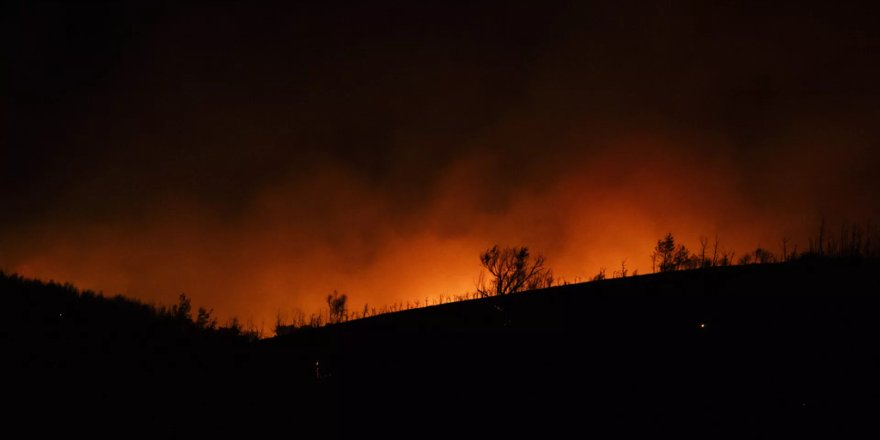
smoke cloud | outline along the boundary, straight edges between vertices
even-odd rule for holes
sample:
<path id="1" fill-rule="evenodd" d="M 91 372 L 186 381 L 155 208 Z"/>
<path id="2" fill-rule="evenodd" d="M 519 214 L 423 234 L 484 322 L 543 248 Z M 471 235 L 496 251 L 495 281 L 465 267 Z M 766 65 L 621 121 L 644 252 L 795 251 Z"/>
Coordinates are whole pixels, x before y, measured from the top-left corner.
<path id="1" fill-rule="evenodd" d="M 650 250 L 669 231 L 693 249 L 703 235 L 740 254 L 761 246 L 779 253 L 783 237 L 803 242 L 821 219 L 836 222 L 878 218 L 878 116 L 880 61 L 872 55 L 880 43 L 877 31 L 861 8 L 778 10 L 748 5 L 633 9 L 626 5 L 542 6 L 540 10 L 507 6 L 375 5 L 206 8 L 197 4 L 156 11 L 133 2 L 117 9 L 71 6 L 20 7 L 6 27 L 17 37 L 3 112 L 0 268 L 168 304 L 182 292 L 226 318 L 234 315 L 270 326 L 277 311 L 318 310 L 333 289 L 348 293 L 356 308 L 472 291 L 479 269 L 478 253 L 494 244 L 525 245 L 544 255 L 556 274 L 570 281 L 586 279 L 603 267 L 650 271 Z"/>

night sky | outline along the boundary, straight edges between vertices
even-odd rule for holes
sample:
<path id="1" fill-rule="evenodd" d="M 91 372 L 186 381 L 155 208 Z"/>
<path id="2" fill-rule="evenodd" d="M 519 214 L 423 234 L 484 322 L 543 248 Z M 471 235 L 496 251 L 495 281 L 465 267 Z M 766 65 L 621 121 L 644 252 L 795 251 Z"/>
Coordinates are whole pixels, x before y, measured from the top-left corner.
<path id="1" fill-rule="evenodd" d="M 182 292 L 226 318 L 234 315 L 269 327 L 278 311 L 316 311 L 333 288 L 349 294 L 354 308 L 472 291 L 480 270 L 478 253 L 493 244 L 525 245 L 546 256 L 548 265 L 569 281 L 588 278 L 605 266 L 611 274 L 625 258 L 630 269 L 650 272 L 650 248 L 668 230 L 693 248 L 701 235 L 719 238 L 722 246 L 741 254 L 760 245 L 778 253 L 784 236 L 802 245 L 823 218 L 830 223 L 880 218 L 880 29 L 875 2 L 689 2 L 405 2 L 167 2 L 70 2 L 12 1 L 2 7 L 0 142 L 0 268 L 30 276 L 74 282 L 77 286 L 169 304 Z"/>

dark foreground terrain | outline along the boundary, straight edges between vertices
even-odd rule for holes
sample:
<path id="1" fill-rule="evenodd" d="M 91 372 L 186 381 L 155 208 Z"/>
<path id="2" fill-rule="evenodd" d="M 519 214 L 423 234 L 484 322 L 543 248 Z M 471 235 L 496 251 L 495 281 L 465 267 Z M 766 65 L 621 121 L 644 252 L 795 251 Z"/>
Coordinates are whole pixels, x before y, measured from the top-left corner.
<path id="1" fill-rule="evenodd" d="M 572 285 L 503 297 L 455 303 L 374 317 L 255 342 L 217 331 L 196 330 L 170 322 L 160 325 L 123 307 L 116 310 L 95 299 L 69 298 L 63 305 L 48 300 L 53 288 L 5 276 L 0 284 L 5 305 L 2 330 L 5 398 L 15 409 L 4 416 L 34 432 L 55 431 L 117 437 L 140 436 L 177 437 L 187 436 L 384 437 L 617 437 L 670 435 L 712 438 L 736 434 L 757 437 L 856 432 L 868 436 L 878 419 L 880 344 L 880 266 L 876 260 L 841 261 L 837 260 L 713 268 Z"/>

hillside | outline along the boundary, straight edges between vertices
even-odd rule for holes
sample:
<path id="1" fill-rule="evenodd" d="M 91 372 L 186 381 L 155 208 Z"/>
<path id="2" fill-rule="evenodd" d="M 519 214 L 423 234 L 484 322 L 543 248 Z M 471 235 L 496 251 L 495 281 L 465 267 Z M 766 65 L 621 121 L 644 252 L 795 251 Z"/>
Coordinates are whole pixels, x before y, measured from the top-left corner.
<path id="1" fill-rule="evenodd" d="M 12 396 L 21 411 L 72 417 L 97 436 L 114 436 L 108 424 L 95 431 L 94 415 L 138 427 L 145 435 L 171 432 L 203 436 L 238 432 L 253 436 L 287 431 L 344 437 L 352 435 L 498 437 L 536 431 L 543 437 L 572 433 L 653 435 L 659 432 L 709 434 L 744 432 L 838 430 L 866 418 L 876 406 L 880 296 L 880 262 L 831 260 L 768 265 L 749 265 L 667 273 L 555 287 L 537 291 L 398 312 L 253 342 L 165 318 L 134 302 L 85 295 L 68 286 L 41 283 L 3 275 L 0 290 L 6 304 L 1 333 L 7 378 L 15 378 Z"/>
<path id="2" fill-rule="evenodd" d="M 3 362 L 0 370 L 5 384 L 4 395 L 10 405 L 7 421 L 18 423 L 32 435 L 81 432 L 93 437 L 144 436 L 176 432 L 198 432 L 210 427 L 201 423 L 211 413 L 220 414 L 226 405 L 230 410 L 241 411 L 220 398 L 233 399 L 246 394 L 241 388 L 246 382 L 241 379 L 252 357 L 252 339 L 235 329 L 198 324 L 176 307 L 159 308 L 120 296 L 108 297 L 89 291 L 81 291 L 72 285 L 28 279 L 0 272 L 0 344 Z M 130 431 L 119 431 L 120 424 Z"/>
<path id="3" fill-rule="evenodd" d="M 880 266 L 877 261 L 822 261 L 791 264 L 752 265 L 667 273 L 558 287 L 515 295 L 456 303 L 375 317 L 326 328 L 322 331 L 261 342 L 263 349 L 281 357 L 272 364 L 290 366 L 289 372 L 303 372 L 319 361 L 321 377 L 339 390 L 345 419 L 359 427 L 386 418 L 407 426 L 432 425 L 432 431 L 452 435 L 469 425 L 486 435 L 514 434 L 526 430 L 562 435 L 572 429 L 638 434 L 728 429 L 756 432 L 769 428 L 788 430 L 834 429 L 874 406 L 878 368 L 878 313 L 880 309 Z M 376 395 L 395 403 L 377 407 Z"/>

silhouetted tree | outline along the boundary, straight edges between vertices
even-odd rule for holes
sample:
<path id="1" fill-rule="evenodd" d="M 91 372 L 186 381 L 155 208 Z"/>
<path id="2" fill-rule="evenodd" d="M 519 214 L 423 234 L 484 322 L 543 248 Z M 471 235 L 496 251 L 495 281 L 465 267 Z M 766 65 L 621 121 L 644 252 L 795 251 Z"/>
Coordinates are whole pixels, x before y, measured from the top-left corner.
<path id="1" fill-rule="evenodd" d="M 340 294 L 335 289 L 334 292 L 327 297 L 327 301 L 329 308 L 329 323 L 332 324 L 343 322 L 347 314 L 346 304 L 347 302 L 347 294 Z"/>
<path id="2" fill-rule="evenodd" d="M 698 262 L 698 267 L 705 268 L 713 266 L 713 260 L 708 258 L 707 254 L 708 242 L 708 238 L 704 236 L 699 237 L 700 245 L 700 252 Z"/>
<path id="3" fill-rule="evenodd" d="M 243 331 L 243 328 L 238 318 L 237 317 L 233 317 L 227 322 L 226 326 L 222 330 L 227 333 L 234 335 L 241 335 Z"/>
<path id="4" fill-rule="evenodd" d="M 677 247 L 672 233 L 668 233 L 663 239 L 659 240 L 652 254 L 652 262 L 655 262 L 660 272 L 680 270 L 688 267 L 691 261 L 690 254 L 686 247 L 680 244 Z"/>
<path id="5" fill-rule="evenodd" d="M 544 260 L 543 256 L 532 257 L 527 247 L 510 247 L 500 248 L 496 245 L 480 254 L 480 262 L 492 278 L 487 286 L 482 272 L 476 289 L 481 296 L 497 296 L 520 292 L 524 290 L 548 287 L 552 284 L 553 279 L 551 271 L 544 267 Z"/>
<path id="6" fill-rule="evenodd" d="M 672 270 L 673 252 L 674 254 L 675 247 L 674 238 L 670 232 L 664 239 L 659 240 L 652 255 L 652 260 L 659 264 L 659 268 L 660 272 Z"/>
<path id="7" fill-rule="evenodd" d="M 772 263 L 776 261 L 775 255 L 771 252 L 765 249 L 758 247 L 754 252 L 754 262 L 761 264 Z"/>
<path id="8" fill-rule="evenodd" d="M 735 253 L 734 251 L 722 251 L 721 256 L 718 262 L 718 266 L 729 266 L 733 264 Z"/>
<path id="9" fill-rule="evenodd" d="M 684 261 L 682 265 L 679 266 L 678 270 L 688 270 L 697 269 L 704 266 L 701 265 L 703 264 L 700 256 L 696 254 L 690 254 Z"/>
<path id="10" fill-rule="evenodd" d="M 629 275 L 629 271 L 626 266 L 626 259 L 625 259 L 621 261 L 621 267 L 620 272 L 616 271 L 612 274 L 616 277 L 625 278 Z"/>
<path id="11" fill-rule="evenodd" d="M 172 317 L 179 320 L 192 321 L 192 312 L 191 302 L 189 298 L 187 298 L 185 294 L 181 293 L 178 300 L 178 304 L 172 306 L 171 313 Z"/>
<path id="12" fill-rule="evenodd" d="M 200 328 L 207 329 L 215 329 L 217 324 L 217 319 L 212 317 L 213 310 L 208 310 L 202 307 L 199 307 L 197 313 L 196 321 L 196 325 Z"/>
<path id="13" fill-rule="evenodd" d="M 713 254 L 711 262 L 711 266 L 715 266 L 719 265 L 719 241 L 718 236 L 716 233 L 713 245 Z"/>

